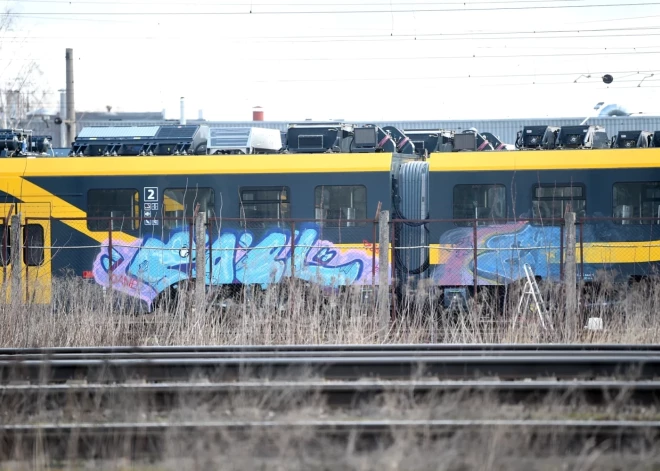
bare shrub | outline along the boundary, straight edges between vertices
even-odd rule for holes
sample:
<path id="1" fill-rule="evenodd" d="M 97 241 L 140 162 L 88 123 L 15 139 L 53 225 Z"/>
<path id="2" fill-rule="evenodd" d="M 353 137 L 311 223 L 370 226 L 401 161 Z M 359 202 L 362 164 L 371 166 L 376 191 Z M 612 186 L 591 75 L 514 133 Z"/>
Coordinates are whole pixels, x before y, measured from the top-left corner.
<path id="1" fill-rule="evenodd" d="M 562 285 L 542 282 L 541 289 L 555 327 L 551 332 L 542 330 L 535 311 L 523 312 L 513 324 L 522 290 L 520 285 L 510 285 L 502 298 L 481 290 L 464 305 L 458 305 L 456 309 L 444 309 L 437 288 L 421 283 L 413 289 L 405 289 L 392 306 L 388 332 L 380 332 L 376 300 L 370 291 L 355 287 L 330 293 L 320 287 L 293 281 L 273 285 L 264 290 L 252 287 L 246 288 L 231 297 L 216 290 L 209 290 L 204 303 L 195 302 L 195 294 L 191 287 L 181 289 L 177 296 L 151 313 L 145 313 L 143 305 L 133 299 L 74 277 L 54 279 L 51 305 L 26 304 L 0 304 L 0 321 L 5 327 L 0 333 L 0 346 L 5 347 L 134 345 L 307 344 L 418 343 L 532 343 L 545 342 L 656 343 L 660 338 L 660 328 L 655 313 L 660 305 L 660 291 L 656 283 L 644 282 L 621 286 L 608 282 L 605 274 L 597 287 L 585 286 L 581 291 L 579 312 L 566 315 Z M 604 330 L 592 333 L 584 328 L 588 317 L 601 317 L 604 323 Z"/>

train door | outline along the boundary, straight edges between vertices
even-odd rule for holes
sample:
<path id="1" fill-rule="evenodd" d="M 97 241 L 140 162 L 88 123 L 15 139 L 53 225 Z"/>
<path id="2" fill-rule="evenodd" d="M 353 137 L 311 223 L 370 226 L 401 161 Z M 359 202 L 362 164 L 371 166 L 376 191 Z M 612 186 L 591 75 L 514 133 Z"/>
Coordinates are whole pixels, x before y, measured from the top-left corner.
<path id="1" fill-rule="evenodd" d="M 23 246 L 23 252 L 20 258 L 21 268 L 21 300 L 36 303 L 49 303 L 51 299 L 51 246 L 50 203 L 19 203 L 18 205 L 8 204 L 0 205 L 0 213 L 2 217 L 0 235 L 2 278 L 6 289 L 7 301 L 12 296 L 10 279 L 11 273 L 11 232 L 16 229 L 12 227 L 11 218 L 17 209 L 21 215 L 21 235 Z"/>

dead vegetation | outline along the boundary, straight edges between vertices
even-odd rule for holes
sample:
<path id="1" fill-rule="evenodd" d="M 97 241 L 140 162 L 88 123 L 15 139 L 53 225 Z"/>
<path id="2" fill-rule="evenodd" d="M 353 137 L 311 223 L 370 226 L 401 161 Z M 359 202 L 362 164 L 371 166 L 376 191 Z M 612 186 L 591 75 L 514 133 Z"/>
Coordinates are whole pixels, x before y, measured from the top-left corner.
<path id="1" fill-rule="evenodd" d="M 457 313 L 442 309 L 436 292 L 420 288 L 396 308 L 396 316 L 386 332 L 380 331 L 376 300 L 355 289 L 332 295 L 295 284 L 271 287 L 263 292 L 246 291 L 232 299 L 209 292 L 203 302 L 188 291 L 153 313 L 141 313 L 132 300 L 102 290 L 99 286 L 73 278 L 55 281 L 52 305 L 0 304 L 0 347 L 139 345 L 317 344 L 382 343 L 535 343 L 539 342 L 656 343 L 660 338 L 656 317 L 660 291 L 654 284 L 644 283 L 621 287 L 602 285 L 599 291 L 584 290 L 581 298 L 583 306 L 590 302 L 592 310 L 567 316 L 562 308 L 564 302 L 560 287 L 546 284 L 542 288 L 557 327 L 552 333 L 544 332 L 532 314 L 513 326 L 512 320 L 520 293 L 512 288 L 502 310 L 496 300 L 481 295 Z M 586 442 L 567 454 L 564 440 L 541 444 L 522 434 L 496 428 L 460 433 L 447 438 L 433 439 L 396 432 L 389 441 L 364 449 L 353 443 L 338 443 L 318 434 L 274 429 L 238 437 L 207 430 L 182 434 L 174 429 L 158 459 L 134 459 L 127 450 L 136 437 L 125 435 L 112 442 L 114 454 L 100 458 L 81 457 L 72 445 L 64 462 L 53 461 L 48 447 L 5 449 L 1 469 L 142 469 L 146 470 L 215 469 L 358 470 L 643 470 L 660 469 L 660 451 L 654 447 L 618 450 L 614 443 Z M 289 392 L 285 396 L 212 398 L 196 403 L 183 396 L 167 411 L 152 411 L 148 402 L 123 396 L 72 404 L 56 408 L 44 400 L 42 408 L 28 416 L 20 414 L 20 407 L 2 407 L 2 423 L 145 421 L 180 423 L 188 421 L 290 420 L 479 419 L 659 420 L 660 410 L 655 406 L 632 406 L 621 396 L 602 408 L 587 405 L 578 398 L 553 397 L 538 406 L 506 405 L 484 395 L 462 394 L 417 400 L 404 393 L 386 395 L 377 401 L 347 410 L 332 410 L 317 399 L 303 399 Z M 602 332 L 585 332 L 585 317 L 603 317 L 605 328 Z"/>
<path id="2" fill-rule="evenodd" d="M 357 288 L 338 293 L 324 293 L 320 289 L 295 283 L 275 285 L 265 290 L 247 289 L 230 297 L 218 291 L 209 292 L 201 300 L 192 290 L 182 290 L 176 299 L 163 302 L 154 313 L 144 313 L 132 298 L 104 290 L 96 284 L 73 278 L 55 279 L 51 305 L 0 304 L 0 347 L 140 345 L 308 344 L 419 343 L 567 343 L 584 342 L 607 343 L 657 343 L 660 339 L 660 325 L 655 318 L 660 302 L 660 289 L 654 283 L 639 283 L 623 286 L 602 283 L 598 290 L 585 287 L 580 299 L 583 310 L 566 316 L 561 285 L 543 284 L 542 288 L 556 328 L 551 332 L 544 332 L 540 327 L 536 314 L 530 312 L 513 322 L 520 296 L 520 287 L 510 287 L 504 302 L 481 293 L 458 311 L 443 309 L 436 289 L 421 287 L 386 313 L 388 323 L 385 331 L 381 326 L 375 298 Z M 587 317 L 601 317 L 604 323 L 604 330 L 595 333 L 584 329 Z"/>
<path id="3" fill-rule="evenodd" d="M 466 430 L 441 438 L 425 434 L 413 433 L 403 428 L 392 431 L 387 438 L 373 444 L 355 439 L 338 440 L 315 430 L 288 427 L 250 430 L 242 434 L 202 427 L 191 433 L 183 433 L 172 425 L 155 457 L 153 443 L 137 454 L 133 447 L 140 434 L 126 434 L 108 439 L 112 445 L 94 458 L 79 456 L 73 438 L 63 451 L 44 445 L 27 449 L 18 445 L 2 449 L 3 469 L 131 469 L 176 470 L 180 469 L 409 470 L 528 470 L 573 469 L 588 470 L 657 469 L 660 464 L 660 450 L 648 446 L 649 440 L 634 440 L 630 446 L 623 448 L 614 441 L 595 442 L 548 430 L 548 437 L 541 440 L 524 431 L 500 427 Z M 591 415 L 596 420 L 598 411 L 585 404 L 580 397 L 549 397 L 543 403 L 530 406 L 514 405 L 504 406 L 487 394 L 460 393 L 438 397 L 430 396 L 414 400 L 405 393 L 387 394 L 375 400 L 345 409 L 334 409 L 317 398 L 288 393 L 250 397 L 239 392 L 221 400 L 190 401 L 183 395 L 171 411 L 154 413 L 147 398 L 117 397 L 111 408 L 94 405 L 94 401 L 69 404 L 64 408 L 50 404 L 45 398 L 40 412 L 29 418 L 32 423 L 106 422 L 157 422 L 175 425 L 195 421 L 202 424 L 217 421 L 239 422 L 249 420 L 284 424 L 303 421 L 352 420 L 521 419 L 570 419 L 576 413 Z M 657 406 L 632 408 L 620 400 L 599 409 L 621 419 L 652 420 L 659 414 Z M 3 423 L 26 423 L 28 418 L 4 410 Z M 66 457 L 64 461 L 56 461 L 53 457 L 63 453 Z M 6 437 L 0 435 L 0 442 L 6 443 Z"/>

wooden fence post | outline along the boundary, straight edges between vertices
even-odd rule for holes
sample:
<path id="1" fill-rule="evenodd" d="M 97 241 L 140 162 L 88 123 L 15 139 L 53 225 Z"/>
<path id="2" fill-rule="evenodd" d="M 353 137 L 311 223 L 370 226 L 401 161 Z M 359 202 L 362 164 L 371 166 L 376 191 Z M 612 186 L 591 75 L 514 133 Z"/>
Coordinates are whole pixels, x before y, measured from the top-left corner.
<path id="1" fill-rule="evenodd" d="M 378 270 L 378 327 L 380 339 L 384 339 L 388 330 L 390 313 L 389 278 L 389 266 L 388 261 L 390 236 L 389 231 L 389 211 L 385 210 L 380 212 L 379 217 L 379 239 L 378 243 L 379 251 L 378 261 L 379 265 Z"/>
<path id="2" fill-rule="evenodd" d="M 200 212 L 196 215 L 195 226 L 196 277 L 195 286 L 195 296 L 197 311 L 201 314 L 205 304 L 205 258 L 206 212 Z"/>
<path id="3" fill-rule="evenodd" d="M 10 277 L 11 281 L 11 298 L 12 304 L 18 304 L 21 302 L 23 293 L 22 286 L 21 260 L 22 248 L 21 225 L 21 213 L 11 216 L 10 228 L 11 228 L 10 237 L 10 255 L 11 273 Z"/>
<path id="4" fill-rule="evenodd" d="M 576 229 L 575 224 L 576 218 L 576 214 L 568 211 L 565 215 L 565 229 L 566 241 L 565 245 L 566 255 L 564 261 L 565 306 L 566 312 L 566 316 L 573 316 L 576 312 L 577 306 L 577 290 L 576 286 L 577 282 L 576 261 Z M 567 320 L 573 318 L 567 317 Z"/>

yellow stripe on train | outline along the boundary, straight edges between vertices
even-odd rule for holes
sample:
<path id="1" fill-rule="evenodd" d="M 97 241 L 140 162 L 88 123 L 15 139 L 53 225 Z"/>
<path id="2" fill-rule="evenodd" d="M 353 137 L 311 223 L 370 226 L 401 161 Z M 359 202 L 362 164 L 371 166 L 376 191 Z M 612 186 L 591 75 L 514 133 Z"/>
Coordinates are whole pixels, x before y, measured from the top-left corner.
<path id="1" fill-rule="evenodd" d="M 596 242 L 584 243 L 584 263 L 591 264 L 615 264 L 660 262 L 660 240 L 655 241 L 621 242 Z M 455 247 L 449 244 L 430 244 L 430 264 L 434 265 L 450 263 L 450 256 L 457 251 L 466 252 L 465 258 L 470 259 L 474 257 L 474 249 L 470 247 Z M 576 249 L 576 260 L 580 263 L 582 254 L 579 245 Z M 495 249 L 485 249 L 479 248 L 478 254 L 495 251 Z M 502 249 L 503 252 L 508 252 L 514 249 Z M 559 264 L 559 259 L 551 261 Z"/>

